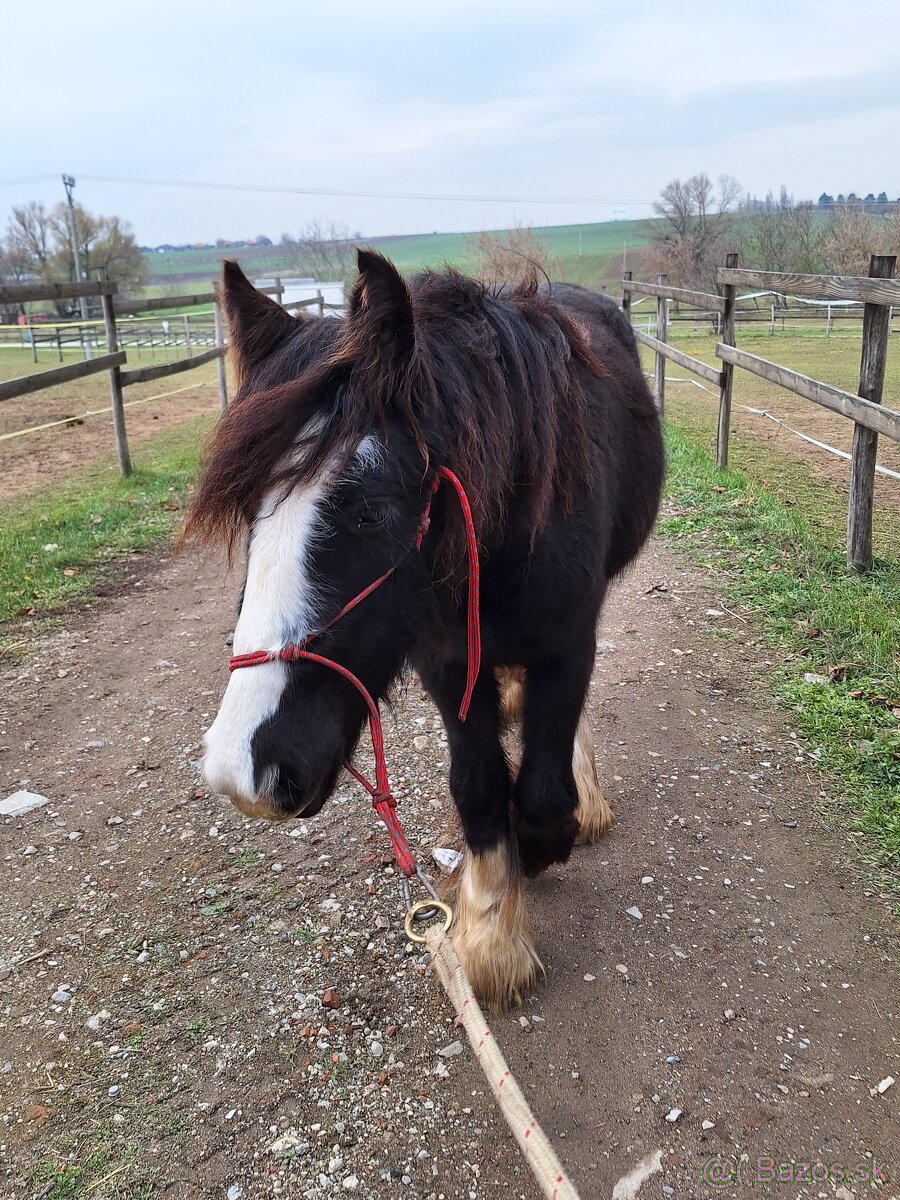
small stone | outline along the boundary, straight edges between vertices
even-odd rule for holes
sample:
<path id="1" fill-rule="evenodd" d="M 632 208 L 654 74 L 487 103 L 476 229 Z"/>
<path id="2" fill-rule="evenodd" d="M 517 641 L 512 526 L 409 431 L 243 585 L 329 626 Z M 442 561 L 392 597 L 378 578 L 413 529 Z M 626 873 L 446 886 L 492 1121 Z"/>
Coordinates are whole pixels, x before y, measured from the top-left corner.
<path id="1" fill-rule="evenodd" d="M 463 860 L 463 855 L 458 851 L 452 849 L 440 847 L 435 847 L 432 851 L 432 857 L 435 862 L 445 870 L 449 872 L 453 872 L 459 867 Z"/>
<path id="2" fill-rule="evenodd" d="M 227 1200 L 241 1200 L 244 1194 L 241 1185 L 235 1184 L 229 1187 L 227 1191 Z"/>
<path id="3" fill-rule="evenodd" d="M 437 1052 L 440 1057 L 447 1058 L 453 1057 L 462 1053 L 463 1047 L 461 1041 L 456 1040 Z"/>
<path id="4" fill-rule="evenodd" d="M 110 827 L 121 825 L 124 819 L 119 816 L 113 816 L 108 819 L 106 823 L 107 826 Z"/>
<path id="5" fill-rule="evenodd" d="M 359 1181 L 357 1176 L 351 1174 L 343 1179 L 342 1186 L 345 1191 L 356 1191 L 359 1185 Z"/>
<path id="6" fill-rule="evenodd" d="M 146 963 L 149 959 L 150 956 L 148 950 L 144 950 L 136 957 L 136 963 L 141 964 Z"/>
<path id="7" fill-rule="evenodd" d="M 583 978 L 585 982 L 593 982 L 596 980 L 596 976 L 592 974 L 584 974 Z"/>
<path id="8" fill-rule="evenodd" d="M 91 750 L 96 750 L 104 748 L 107 744 L 105 740 L 98 739 L 88 741 L 85 745 L 85 748 Z"/>
<path id="9" fill-rule="evenodd" d="M 815 685 L 826 685 L 830 682 L 828 678 L 818 673 L 808 672 L 803 675 L 804 682 Z"/>
<path id="10" fill-rule="evenodd" d="M 634 919 L 639 921 L 643 919 L 643 915 L 640 909 L 636 906 L 631 906 L 626 911 L 627 914 Z"/>
<path id="11" fill-rule="evenodd" d="M 113 1085 L 108 1088 L 108 1095 L 112 1098 L 118 1095 L 120 1091 L 120 1085 Z"/>
<path id="12" fill-rule="evenodd" d="M 666 1063 L 670 1065 L 676 1065 L 681 1061 L 679 1056 L 673 1054 L 666 1057 Z"/>
<path id="13" fill-rule="evenodd" d="M 340 997 L 336 989 L 332 988 L 327 988 L 323 994 L 322 1002 L 325 1007 L 333 1009 L 340 1007 Z"/>
<path id="14" fill-rule="evenodd" d="M 7 816 L 19 816 L 50 803 L 49 799 L 42 795 L 25 790 L 18 790 L 0 802 L 0 815 Z"/>
<path id="15" fill-rule="evenodd" d="M 654 877 L 651 875 L 644 875 L 640 880 L 641 885 L 645 885 L 644 886 L 652 884 L 654 881 Z"/>
<path id="16" fill-rule="evenodd" d="M 708 1131 L 715 1128 L 715 1122 L 708 1119 L 704 1119 L 701 1124 L 702 1130 Z"/>
<path id="17" fill-rule="evenodd" d="M 725 1022 L 730 1022 L 736 1019 L 736 1011 L 730 1008 L 726 1008 L 723 1014 Z"/>
<path id="18" fill-rule="evenodd" d="M 84 836 L 84 832 L 75 830 L 77 831 L 71 831 L 67 836 L 69 841 L 76 842 L 82 840 Z"/>
<path id="19" fill-rule="evenodd" d="M 682 1115 L 683 1110 L 679 1108 L 673 1108 L 665 1115 L 665 1121 L 673 1124 L 677 1122 Z"/>
<path id="20" fill-rule="evenodd" d="M 108 1010 L 102 1009 L 96 1014 L 88 1018 L 86 1022 L 87 1028 L 94 1032 L 99 1032 L 103 1022 L 109 1019 L 111 1015 Z"/>
<path id="21" fill-rule="evenodd" d="M 219 830 L 217 826 L 214 825 L 210 827 L 209 826 L 208 835 L 211 838 L 217 838 L 219 835 Z"/>
<path id="22" fill-rule="evenodd" d="M 669 1197 L 674 1196 L 674 1188 L 668 1185 L 663 1185 L 662 1190 L 663 1194 Z"/>
<path id="23" fill-rule="evenodd" d="M 71 1001 L 72 997 L 72 993 L 67 988 L 60 988 L 53 993 L 51 998 L 53 1002 L 62 1004 Z"/>
<path id="24" fill-rule="evenodd" d="M 375 1058 L 380 1058 L 384 1052 L 384 1048 L 382 1043 L 376 1040 L 371 1042 L 369 1045 L 369 1053 Z"/>
<path id="25" fill-rule="evenodd" d="M 623 976 L 628 976 L 628 967 L 624 964 L 620 963 L 615 965 L 616 972 Z"/>

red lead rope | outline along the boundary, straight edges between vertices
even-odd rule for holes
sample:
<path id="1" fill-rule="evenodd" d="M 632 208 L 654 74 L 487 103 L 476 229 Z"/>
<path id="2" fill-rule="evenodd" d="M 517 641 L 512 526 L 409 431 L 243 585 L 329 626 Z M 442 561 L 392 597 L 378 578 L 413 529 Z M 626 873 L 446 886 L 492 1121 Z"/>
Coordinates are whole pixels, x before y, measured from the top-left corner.
<path id="1" fill-rule="evenodd" d="M 416 873 L 416 863 L 396 814 L 396 802 L 391 794 L 384 748 L 383 730 L 378 706 L 365 686 L 349 669 L 334 661 L 307 649 L 308 645 L 370 595 L 394 573 L 396 565 L 370 584 L 344 606 L 330 621 L 298 643 L 290 643 L 277 650 L 260 650 L 234 656 L 229 661 L 230 671 L 276 661 L 292 662 L 302 660 L 314 662 L 337 672 L 355 687 L 366 703 L 375 764 L 375 785 L 349 763 L 345 764 L 347 770 L 371 794 L 375 809 L 385 826 L 399 867 L 408 878 Z M 459 712 L 460 722 L 466 719 L 480 666 L 481 650 L 479 607 L 479 585 L 480 579 L 478 549 L 470 503 L 462 484 L 454 473 L 445 467 L 440 467 L 417 529 L 415 548 L 419 550 L 429 527 L 432 499 L 444 479 L 454 488 L 462 511 L 466 532 L 468 560 L 467 651 L 467 681 Z"/>

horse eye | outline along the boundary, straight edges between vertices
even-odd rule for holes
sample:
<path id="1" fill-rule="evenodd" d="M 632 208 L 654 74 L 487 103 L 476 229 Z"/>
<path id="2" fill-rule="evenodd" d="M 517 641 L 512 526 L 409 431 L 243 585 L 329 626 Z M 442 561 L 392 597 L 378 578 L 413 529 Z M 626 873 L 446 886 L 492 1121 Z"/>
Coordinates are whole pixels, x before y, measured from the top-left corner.
<path id="1" fill-rule="evenodd" d="M 357 528 L 367 528 L 382 525 L 386 523 L 388 519 L 388 512 L 381 506 L 365 500 L 357 511 Z"/>

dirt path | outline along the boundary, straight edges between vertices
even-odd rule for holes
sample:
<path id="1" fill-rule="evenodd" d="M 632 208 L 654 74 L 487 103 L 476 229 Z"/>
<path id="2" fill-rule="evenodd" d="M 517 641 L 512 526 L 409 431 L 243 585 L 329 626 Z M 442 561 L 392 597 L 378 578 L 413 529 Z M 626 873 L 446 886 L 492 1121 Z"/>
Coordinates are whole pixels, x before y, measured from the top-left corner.
<path id="1" fill-rule="evenodd" d="M 0 797 L 23 785 L 51 797 L 51 805 L 0 825 L 0 1192 L 5 1197 L 177 1198 L 338 1197 L 532 1197 L 536 1194 L 466 1048 L 463 1054 L 437 985 L 403 937 L 398 889 L 377 823 L 355 787 L 344 787 L 316 820 L 276 829 L 250 823 L 201 789 L 196 764 L 199 740 L 223 687 L 235 585 L 223 587 L 218 566 L 180 561 L 134 577 L 130 591 L 53 638 L 38 657 L 0 677 Z M 852 838 L 822 826 L 817 782 L 765 690 L 766 654 L 750 625 L 724 610 L 712 579 L 656 543 L 614 594 L 605 617 L 591 701 L 601 772 L 620 819 L 606 840 L 532 886 L 532 909 L 548 977 L 519 1011 L 495 1021 L 495 1032 L 584 1198 L 634 1195 L 624 1177 L 643 1161 L 643 1197 L 706 1197 L 705 1163 L 747 1153 L 741 1183 L 759 1195 L 847 1197 L 871 1192 L 849 1169 L 875 1162 L 877 1196 L 900 1194 L 900 1083 L 874 1099 L 869 1090 L 899 1068 L 897 939 L 882 902 L 860 883 Z M 432 709 L 413 683 L 388 725 L 390 762 L 413 843 L 427 856 L 447 826 L 445 747 Z M 827 1181 L 774 1182 L 768 1160 L 829 1163 Z"/>

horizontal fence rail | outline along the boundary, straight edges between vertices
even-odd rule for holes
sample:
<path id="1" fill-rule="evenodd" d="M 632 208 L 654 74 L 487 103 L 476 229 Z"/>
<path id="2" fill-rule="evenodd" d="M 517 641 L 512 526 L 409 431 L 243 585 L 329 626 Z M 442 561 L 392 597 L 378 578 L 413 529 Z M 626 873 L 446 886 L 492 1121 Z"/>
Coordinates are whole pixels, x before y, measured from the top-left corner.
<path id="1" fill-rule="evenodd" d="M 191 357 L 179 359 L 171 362 L 161 363 L 149 366 L 121 371 L 121 382 L 123 387 L 135 384 L 150 382 L 186 371 L 205 364 L 224 356 L 225 346 L 217 346 L 212 349 L 202 352 Z"/>
<path id="2" fill-rule="evenodd" d="M 721 387 L 721 371 L 683 352 L 672 346 L 637 329 L 633 329 L 633 333 L 638 341 L 658 354 L 700 377 L 717 387 Z"/>
<path id="3" fill-rule="evenodd" d="M 771 362 L 761 357 L 718 342 L 715 350 L 718 357 L 821 406 L 838 413 L 875 432 L 900 442 L 900 412 L 894 411 L 833 386 L 813 379 L 796 371 Z"/>
<path id="4" fill-rule="evenodd" d="M 96 358 L 45 370 L 32 375 L 19 377 L 8 381 L 0 382 L 0 402 L 22 396 L 120 366 L 126 361 L 125 351 L 119 351 Z"/>
<path id="5" fill-rule="evenodd" d="M 659 297 L 690 305 L 705 310 L 709 310 L 724 313 L 725 309 L 725 299 L 721 296 L 672 286 L 631 281 L 625 280 L 622 285 L 625 290 L 649 296 Z"/>
<path id="6" fill-rule="evenodd" d="M 109 295 L 115 295 L 118 286 L 112 282 L 98 281 L 75 284 L 46 283 L 19 285 L 8 285 L 0 286 L 0 305 L 29 303 L 46 300 L 60 300 Z"/>
<path id="7" fill-rule="evenodd" d="M 810 275 L 786 273 L 764 272 L 741 269 L 718 268 L 716 282 L 760 290 L 769 290 L 784 294 L 808 297 L 821 300 L 847 300 L 889 306 L 900 305 L 900 279 L 859 276 Z"/>

